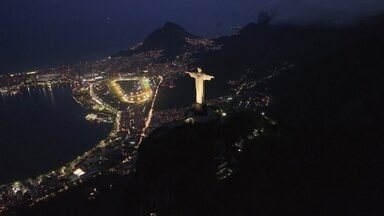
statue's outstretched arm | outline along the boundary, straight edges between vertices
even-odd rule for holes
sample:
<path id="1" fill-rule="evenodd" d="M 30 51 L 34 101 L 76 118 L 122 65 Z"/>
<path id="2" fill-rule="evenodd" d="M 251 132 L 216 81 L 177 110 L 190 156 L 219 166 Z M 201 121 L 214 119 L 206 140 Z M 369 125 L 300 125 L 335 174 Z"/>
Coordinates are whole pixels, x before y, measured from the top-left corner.
<path id="1" fill-rule="evenodd" d="M 197 76 L 195 74 L 197 73 L 191 72 L 185 72 L 188 74 L 192 77 L 195 78 Z"/>
<path id="2" fill-rule="evenodd" d="M 210 80 L 214 78 L 214 76 L 206 75 L 204 76 L 204 80 Z"/>

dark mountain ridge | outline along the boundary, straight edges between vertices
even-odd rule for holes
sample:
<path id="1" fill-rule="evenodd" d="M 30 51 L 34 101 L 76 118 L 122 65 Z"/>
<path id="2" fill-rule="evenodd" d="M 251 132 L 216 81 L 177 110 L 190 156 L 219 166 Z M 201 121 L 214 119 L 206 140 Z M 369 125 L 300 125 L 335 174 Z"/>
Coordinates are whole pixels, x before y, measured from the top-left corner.
<path id="1" fill-rule="evenodd" d="M 162 27 L 158 29 L 153 32 L 144 40 L 142 44 L 135 48 L 130 50 L 122 51 L 116 55 L 119 56 L 128 56 L 133 54 L 138 53 L 149 51 L 160 50 L 164 50 L 164 57 L 168 58 L 172 58 L 182 53 L 183 48 L 187 43 L 185 38 L 195 39 L 199 37 L 187 32 L 184 28 L 174 23 L 170 22 L 166 22 Z"/>

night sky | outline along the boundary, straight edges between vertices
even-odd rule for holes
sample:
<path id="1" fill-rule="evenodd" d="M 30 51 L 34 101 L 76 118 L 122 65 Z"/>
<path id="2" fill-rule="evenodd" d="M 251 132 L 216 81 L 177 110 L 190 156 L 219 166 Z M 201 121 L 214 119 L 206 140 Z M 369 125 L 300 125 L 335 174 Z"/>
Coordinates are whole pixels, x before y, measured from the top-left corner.
<path id="1" fill-rule="evenodd" d="M 141 41 L 152 31 L 162 25 L 167 21 L 172 21 L 184 27 L 190 32 L 202 36 L 212 37 L 231 33 L 231 28 L 256 21 L 261 10 L 272 14 L 274 23 L 323 23 L 331 25 L 349 24 L 358 18 L 377 14 L 384 10 L 384 0 L 378 0 L 165 0 L 44 0 L 0 0 L 0 73 L 22 71 L 68 63 L 76 63 L 82 60 L 91 60 L 112 54 L 122 49 L 126 49 Z"/>

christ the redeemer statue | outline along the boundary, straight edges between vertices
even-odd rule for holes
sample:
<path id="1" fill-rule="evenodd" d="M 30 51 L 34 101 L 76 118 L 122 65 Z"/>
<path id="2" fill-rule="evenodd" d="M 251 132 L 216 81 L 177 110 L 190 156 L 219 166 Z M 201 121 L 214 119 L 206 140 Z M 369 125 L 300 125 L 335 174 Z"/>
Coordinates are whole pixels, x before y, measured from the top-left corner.
<path id="1" fill-rule="evenodd" d="M 197 68 L 197 72 L 185 72 L 187 73 L 193 78 L 195 79 L 196 95 L 196 103 L 202 105 L 204 102 L 204 81 L 206 80 L 210 80 L 215 77 L 203 73 L 201 68 Z"/>

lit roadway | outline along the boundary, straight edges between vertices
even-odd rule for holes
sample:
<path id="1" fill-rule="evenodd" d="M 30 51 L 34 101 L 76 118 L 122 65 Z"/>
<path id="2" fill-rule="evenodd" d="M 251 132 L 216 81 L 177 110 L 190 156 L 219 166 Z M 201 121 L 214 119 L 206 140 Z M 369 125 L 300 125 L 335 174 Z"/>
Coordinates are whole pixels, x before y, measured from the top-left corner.
<path id="1" fill-rule="evenodd" d="M 159 80 L 159 84 L 158 82 L 154 95 L 153 93 L 153 97 L 151 105 L 143 128 L 142 129 L 142 133 L 139 135 L 141 135 L 137 141 L 137 145 L 135 145 L 135 148 L 138 148 L 141 143 L 143 139 L 146 135 L 145 133 L 147 129 L 150 125 L 152 119 L 154 106 L 157 96 L 160 85 L 162 83 L 163 79 L 163 77 L 162 76 L 158 76 Z M 118 112 L 118 116 L 116 118 L 116 129 L 119 130 L 121 123 L 121 112 Z M 129 134 L 132 136 L 133 136 L 133 134 Z"/>
<path id="2" fill-rule="evenodd" d="M 155 102 L 158 92 L 160 86 L 163 80 L 163 77 L 161 76 L 159 76 L 160 81 L 159 82 L 156 88 L 155 93 L 153 97 L 152 103 L 151 106 L 147 119 L 145 123 L 145 127 L 143 129 L 143 133 L 142 133 L 138 143 L 137 148 L 138 148 L 141 143 L 144 136 L 145 136 L 145 132 L 150 125 L 151 120 L 153 115 L 153 110 Z"/>
<path id="3" fill-rule="evenodd" d="M 115 108 L 104 102 L 100 99 L 99 98 L 94 92 L 94 86 L 93 82 L 90 86 L 90 95 L 95 102 L 101 105 L 106 108 L 106 109 L 114 114 L 117 114 L 118 110 Z"/>

